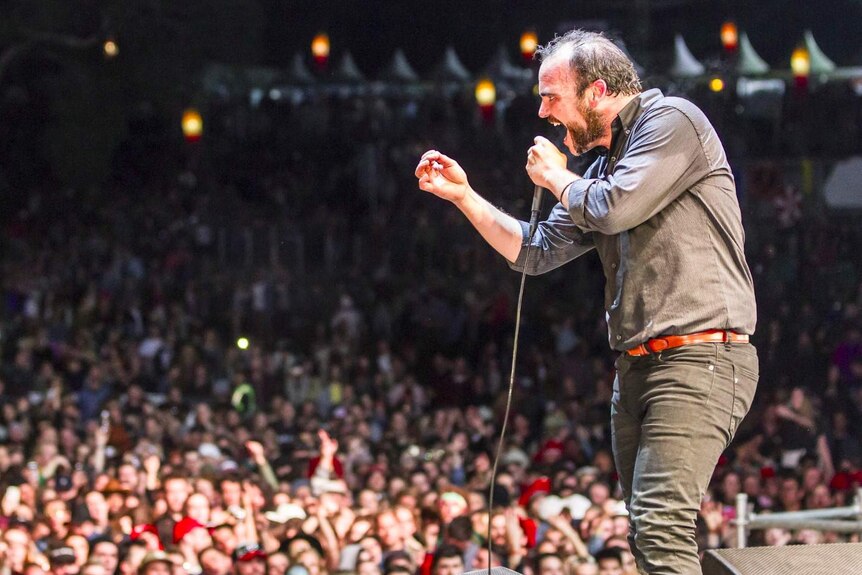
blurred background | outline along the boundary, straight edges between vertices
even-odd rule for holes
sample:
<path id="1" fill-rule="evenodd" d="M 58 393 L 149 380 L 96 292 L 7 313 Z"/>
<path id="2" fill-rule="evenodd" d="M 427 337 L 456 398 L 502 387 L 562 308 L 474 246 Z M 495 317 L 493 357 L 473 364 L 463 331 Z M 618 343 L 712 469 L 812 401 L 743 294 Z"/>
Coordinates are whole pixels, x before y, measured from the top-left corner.
<path id="1" fill-rule="evenodd" d="M 735 496 L 744 491 L 757 511 L 790 511 L 849 505 L 862 478 L 862 344 L 862 1 L 809 2 L 680 0 L 484 2 L 209 0 L 0 0 L 0 484 L 5 494 L 0 530 L 10 550 L 16 521 L 25 526 L 32 562 L 47 569 L 74 551 L 61 522 L 49 522 L 49 502 L 59 499 L 73 529 L 120 543 L 123 562 L 134 537 L 156 530 L 170 550 L 171 528 L 185 517 L 185 498 L 167 498 L 163 479 L 179 476 L 212 507 L 197 522 L 228 525 L 236 537 L 246 537 L 237 508 L 259 521 L 260 541 L 272 556 L 299 532 L 324 540 L 317 513 L 358 529 L 325 542 L 328 571 L 358 571 L 354 544 L 387 531 L 375 522 L 383 507 L 405 506 L 414 515 L 413 531 L 389 546 L 431 554 L 453 518 L 441 495 L 457 492 L 480 527 L 462 524 L 452 538 L 481 543 L 484 525 L 520 514 L 539 525 L 539 538 L 572 525 L 589 548 L 581 554 L 571 538 L 544 547 L 575 565 L 608 547 L 625 546 L 626 519 L 610 455 L 609 402 L 614 369 L 602 307 L 603 272 L 592 254 L 527 283 L 514 419 L 495 511 L 483 508 L 509 374 L 517 278 L 451 206 L 418 191 L 413 171 L 421 153 L 432 146 L 460 160 L 478 191 L 511 214 L 527 217 L 532 187 L 523 170 L 525 152 L 537 134 L 563 138 L 537 116 L 535 45 L 577 26 L 603 31 L 622 44 L 640 68 L 645 85 L 694 100 L 717 127 L 734 171 L 757 294 L 761 382 L 754 408 L 721 460 L 698 524 L 702 548 L 734 545 Z M 840 531 L 777 528 L 760 532 L 756 542 L 770 545 L 859 540 Z M 336 458 L 325 495 L 307 484 L 320 457 Z M 509 566 L 540 574 L 536 546 Z M 110 512 L 82 511 L 84 499 L 111 498 Z M 520 530 L 503 528 L 500 547 L 520 545 Z M 216 541 L 217 550 L 231 558 L 235 549 Z M 397 573 L 379 562 L 368 573 Z M 290 555 L 288 564 L 320 568 Z M 571 159 L 574 170 L 593 158 Z"/>

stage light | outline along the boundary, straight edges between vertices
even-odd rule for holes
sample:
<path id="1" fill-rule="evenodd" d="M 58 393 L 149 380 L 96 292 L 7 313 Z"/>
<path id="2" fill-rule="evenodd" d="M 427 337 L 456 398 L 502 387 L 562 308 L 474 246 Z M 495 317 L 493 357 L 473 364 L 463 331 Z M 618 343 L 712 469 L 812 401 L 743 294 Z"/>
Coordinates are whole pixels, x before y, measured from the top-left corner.
<path id="1" fill-rule="evenodd" d="M 196 109 L 190 108 L 183 113 L 182 120 L 182 131 L 187 142 L 195 142 L 201 139 L 203 130 L 203 123 L 201 115 Z"/>
<path id="2" fill-rule="evenodd" d="M 311 50 L 314 61 L 317 66 L 322 68 L 327 64 L 330 53 L 330 41 L 329 36 L 325 33 L 319 33 L 313 38 L 311 45 Z"/>
<path id="3" fill-rule="evenodd" d="M 103 45 L 103 50 L 105 57 L 110 59 L 116 57 L 119 52 L 119 48 L 116 42 L 112 39 L 107 39 Z"/>
<path id="4" fill-rule="evenodd" d="M 720 33 L 721 41 L 724 48 L 727 52 L 736 52 L 738 45 L 738 32 L 736 24 L 731 21 L 727 21 L 722 25 Z"/>
<path id="5" fill-rule="evenodd" d="M 244 350 L 248 349 L 248 348 L 250 344 L 249 340 L 245 337 L 240 337 L 239 339 L 238 337 L 236 344 L 239 349 Z"/>
<path id="6" fill-rule="evenodd" d="M 520 47 L 520 51 L 525 62 L 531 61 L 538 46 L 538 38 L 536 33 L 531 30 L 527 30 L 521 36 L 519 45 Z"/>
<path id="7" fill-rule="evenodd" d="M 790 63 L 796 86 L 802 88 L 807 86 L 811 68 L 811 64 L 810 53 L 804 46 L 800 45 L 792 52 Z"/>
<path id="8" fill-rule="evenodd" d="M 710 90 L 717 93 L 722 91 L 725 86 L 724 82 L 720 77 L 715 77 L 710 80 L 709 85 Z"/>

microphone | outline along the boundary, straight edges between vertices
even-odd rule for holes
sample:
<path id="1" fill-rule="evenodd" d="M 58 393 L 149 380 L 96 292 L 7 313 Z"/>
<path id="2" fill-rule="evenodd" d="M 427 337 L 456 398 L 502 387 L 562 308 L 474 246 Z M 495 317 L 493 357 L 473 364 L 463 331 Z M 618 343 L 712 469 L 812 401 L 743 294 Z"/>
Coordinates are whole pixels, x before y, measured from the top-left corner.
<path id="1" fill-rule="evenodd" d="M 532 238 L 537 228 L 539 215 L 543 194 L 543 189 L 540 185 L 535 185 L 534 190 L 531 209 L 531 214 L 529 226 L 529 237 Z"/>

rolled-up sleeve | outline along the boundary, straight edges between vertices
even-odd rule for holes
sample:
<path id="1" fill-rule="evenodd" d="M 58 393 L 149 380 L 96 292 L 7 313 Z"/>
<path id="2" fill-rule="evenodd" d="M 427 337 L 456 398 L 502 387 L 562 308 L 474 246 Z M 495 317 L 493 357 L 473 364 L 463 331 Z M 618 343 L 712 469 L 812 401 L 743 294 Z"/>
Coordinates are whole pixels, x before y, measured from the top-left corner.
<path id="1" fill-rule="evenodd" d="M 649 110 L 639 120 L 640 126 L 634 129 L 628 148 L 619 162 L 607 175 L 600 178 L 575 180 L 566 190 L 571 221 L 582 230 L 598 232 L 607 235 L 617 234 L 641 224 L 662 210 L 682 193 L 691 188 L 704 173 L 707 162 L 700 139 L 692 122 L 683 112 L 671 106 L 664 106 L 654 110 Z"/>
<path id="2" fill-rule="evenodd" d="M 539 223 L 531 242 L 529 236 L 529 223 L 521 221 L 523 242 L 517 261 L 508 263 L 511 268 L 518 271 L 526 270 L 527 275 L 538 275 L 552 270 L 586 253 L 594 248 L 592 234 L 584 231 L 575 225 L 565 208 L 558 203 L 545 221 Z"/>

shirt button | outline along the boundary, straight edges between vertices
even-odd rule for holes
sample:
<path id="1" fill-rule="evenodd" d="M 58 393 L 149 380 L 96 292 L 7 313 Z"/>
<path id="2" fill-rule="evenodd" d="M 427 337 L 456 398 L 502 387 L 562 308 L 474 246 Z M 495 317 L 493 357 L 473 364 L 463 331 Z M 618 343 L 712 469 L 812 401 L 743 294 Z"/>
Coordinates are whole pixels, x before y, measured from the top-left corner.
<path id="1" fill-rule="evenodd" d="M 617 264 L 616 263 L 612 263 L 611 266 L 612 269 L 616 270 L 617 266 Z"/>
<path id="2" fill-rule="evenodd" d="M 616 338 L 618 341 L 622 339 L 621 335 L 617 335 Z"/>
<path id="3" fill-rule="evenodd" d="M 630 134 L 630 129 L 625 129 L 625 133 L 626 135 Z"/>

